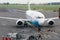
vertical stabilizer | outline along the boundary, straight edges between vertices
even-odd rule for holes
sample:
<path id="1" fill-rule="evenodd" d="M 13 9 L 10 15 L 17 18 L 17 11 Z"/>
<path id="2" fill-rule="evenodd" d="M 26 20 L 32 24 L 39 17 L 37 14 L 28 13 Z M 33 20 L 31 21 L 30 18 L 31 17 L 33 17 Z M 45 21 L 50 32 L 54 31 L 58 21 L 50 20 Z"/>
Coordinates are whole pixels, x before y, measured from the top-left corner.
<path id="1" fill-rule="evenodd" d="M 30 2 L 28 0 L 28 10 L 31 10 L 30 6 Z"/>
<path id="2" fill-rule="evenodd" d="M 59 9 L 59 19 L 60 17 L 60 7 Z"/>

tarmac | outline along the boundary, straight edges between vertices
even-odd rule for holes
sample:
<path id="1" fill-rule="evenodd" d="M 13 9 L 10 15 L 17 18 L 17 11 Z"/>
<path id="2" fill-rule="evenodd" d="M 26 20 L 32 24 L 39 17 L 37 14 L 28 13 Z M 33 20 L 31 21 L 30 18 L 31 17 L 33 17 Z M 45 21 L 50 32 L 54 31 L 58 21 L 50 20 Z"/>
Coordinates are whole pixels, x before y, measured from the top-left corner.
<path id="1" fill-rule="evenodd" d="M 3 35 L 7 35 L 7 33 L 14 32 L 20 33 L 22 36 L 22 34 L 26 36 L 27 39 L 29 35 L 33 35 L 38 34 L 38 31 L 36 29 L 28 27 L 18 28 L 16 26 L 16 21 L 14 20 L 4 19 L 0 19 L 0 40 Z M 55 20 L 55 25 L 51 27 L 47 26 L 49 27 L 43 27 L 41 28 L 44 32 L 45 33 L 42 40 L 60 40 L 60 19 L 56 19 L 58 20 Z M 25 14 L 26 16 L 25 11 L 23 13 L 21 10 L 13 9 L 3 9 L 1 10 L 0 8 L 0 16 L 5 17 L 20 18 L 22 18 L 26 19 L 26 17 Z M 58 16 L 58 12 L 46 11 L 41 11 L 46 17 L 47 18 L 54 17 Z M 47 29 L 50 28 L 53 30 L 55 30 L 55 32 L 47 32 Z M 26 40 L 26 39 L 25 38 L 25 40 Z"/>

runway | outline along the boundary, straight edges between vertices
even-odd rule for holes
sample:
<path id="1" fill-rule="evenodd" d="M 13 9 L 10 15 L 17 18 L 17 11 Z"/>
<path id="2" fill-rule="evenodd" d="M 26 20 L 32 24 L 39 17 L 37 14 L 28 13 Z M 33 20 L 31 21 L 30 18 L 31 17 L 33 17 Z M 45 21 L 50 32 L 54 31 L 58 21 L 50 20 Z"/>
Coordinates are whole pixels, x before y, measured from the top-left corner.
<path id="1" fill-rule="evenodd" d="M 35 34 L 37 33 L 37 30 L 36 29 L 30 28 L 29 27 L 19 28 L 16 27 L 16 21 L 15 20 L 9 20 L 9 19 L 0 19 L 0 39 L 1 39 L 2 35 L 6 35 L 7 33 L 9 33 L 9 32 L 18 32 L 22 34 L 26 34 L 27 37 L 28 35 Z M 48 35 L 46 35 L 43 37 L 43 40 L 60 40 L 60 19 L 55 20 L 56 21 L 54 27 L 51 28 L 55 30 L 55 32 L 47 32 L 46 30 L 48 29 L 48 27 L 44 27 L 41 29 L 44 30 L 46 33 L 48 33 Z M 0 16 L 2 16 L 2 17 L 23 18 L 26 19 L 26 14 L 25 14 L 25 11 L 24 12 L 22 12 L 23 11 L 17 10 L 17 9 L 6 9 L 6 11 L 4 9 L 2 10 L 0 9 Z M 52 11 L 41 11 L 46 16 L 46 18 L 55 17 L 58 16 L 58 12 L 52 12 Z M 4 10 L 4 11 L 3 10 Z"/>

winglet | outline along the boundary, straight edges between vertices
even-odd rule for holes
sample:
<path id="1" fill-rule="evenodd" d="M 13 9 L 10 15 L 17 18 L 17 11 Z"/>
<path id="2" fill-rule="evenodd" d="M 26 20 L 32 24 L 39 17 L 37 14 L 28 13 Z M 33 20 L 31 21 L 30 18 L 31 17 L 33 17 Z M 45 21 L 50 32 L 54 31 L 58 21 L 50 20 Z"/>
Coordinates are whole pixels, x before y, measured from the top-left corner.
<path id="1" fill-rule="evenodd" d="M 59 19 L 60 17 L 60 7 L 59 9 Z"/>

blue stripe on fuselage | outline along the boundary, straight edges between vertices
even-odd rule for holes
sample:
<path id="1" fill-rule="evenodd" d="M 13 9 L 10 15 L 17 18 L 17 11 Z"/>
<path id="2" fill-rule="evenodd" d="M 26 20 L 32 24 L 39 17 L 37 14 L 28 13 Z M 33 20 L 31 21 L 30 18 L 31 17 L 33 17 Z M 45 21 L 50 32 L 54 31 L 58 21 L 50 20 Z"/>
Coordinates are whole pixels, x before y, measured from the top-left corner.
<path id="1" fill-rule="evenodd" d="M 39 22 L 37 20 L 33 20 L 32 23 L 34 26 L 39 27 Z"/>

